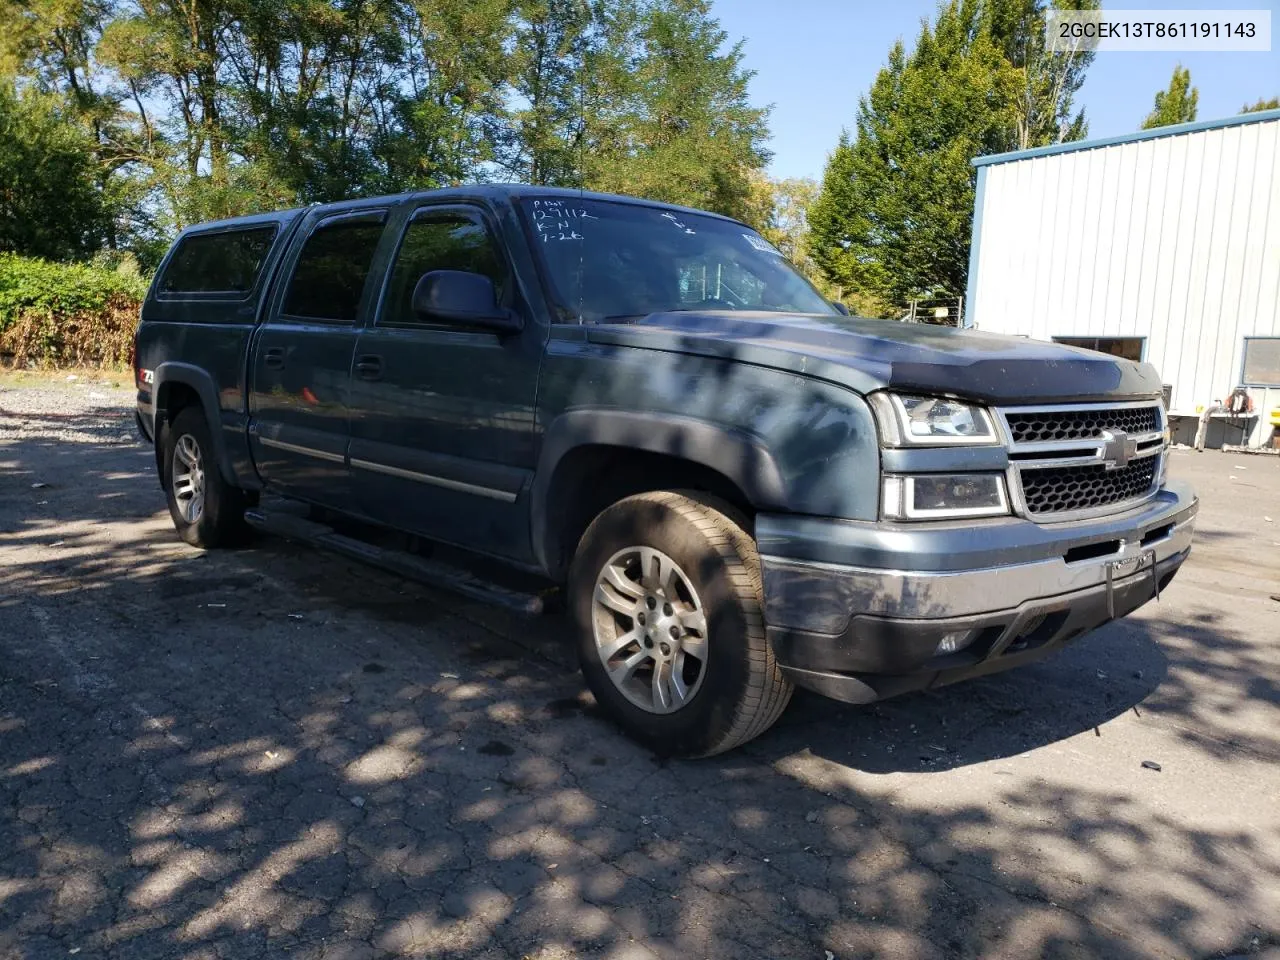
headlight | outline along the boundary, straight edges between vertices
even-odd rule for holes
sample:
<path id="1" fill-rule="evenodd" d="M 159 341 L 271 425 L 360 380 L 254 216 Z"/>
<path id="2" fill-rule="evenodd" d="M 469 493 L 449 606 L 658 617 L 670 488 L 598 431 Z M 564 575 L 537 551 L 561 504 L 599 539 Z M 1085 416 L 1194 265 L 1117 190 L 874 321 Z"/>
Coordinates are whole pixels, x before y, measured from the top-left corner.
<path id="1" fill-rule="evenodd" d="M 966 444 L 971 445 L 994 444 L 1000 442 L 989 415 L 983 408 L 950 399 L 899 395 L 881 392 L 873 394 L 868 398 L 876 414 L 882 441 L 886 446 Z"/>
<path id="2" fill-rule="evenodd" d="M 923 520 L 996 516 L 1009 514 L 1009 508 L 1004 479 L 1001 474 L 960 474 L 950 475 L 887 476 L 883 479 L 882 514 L 886 520 Z"/>

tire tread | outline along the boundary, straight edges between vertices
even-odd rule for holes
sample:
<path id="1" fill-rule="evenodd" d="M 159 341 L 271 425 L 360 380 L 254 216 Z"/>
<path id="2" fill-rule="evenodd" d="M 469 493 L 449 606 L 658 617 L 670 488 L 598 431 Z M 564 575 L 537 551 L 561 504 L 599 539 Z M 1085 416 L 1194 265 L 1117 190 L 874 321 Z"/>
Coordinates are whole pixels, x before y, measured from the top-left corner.
<path id="1" fill-rule="evenodd" d="M 728 505 L 696 491 L 657 491 L 636 495 L 633 499 L 662 503 L 700 531 L 723 562 L 733 590 L 743 605 L 746 622 L 745 638 L 749 670 L 748 688 L 735 708 L 732 721 L 700 756 L 710 756 L 728 751 L 760 735 L 775 723 L 790 701 L 794 687 L 780 670 L 765 631 L 762 580 L 755 540 L 731 514 L 737 513 Z"/>
<path id="2" fill-rule="evenodd" d="M 202 408 L 189 406 L 182 409 L 163 433 L 164 443 L 161 466 L 164 485 L 172 519 L 179 534 L 186 543 L 205 549 L 242 545 L 250 539 L 250 529 L 244 519 L 244 511 L 249 502 L 247 492 L 228 483 L 220 474 L 212 439 Z M 205 459 L 206 495 L 204 513 L 196 524 L 186 524 L 176 511 L 171 478 L 173 446 L 183 433 L 189 433 L 200 443 Z"/>

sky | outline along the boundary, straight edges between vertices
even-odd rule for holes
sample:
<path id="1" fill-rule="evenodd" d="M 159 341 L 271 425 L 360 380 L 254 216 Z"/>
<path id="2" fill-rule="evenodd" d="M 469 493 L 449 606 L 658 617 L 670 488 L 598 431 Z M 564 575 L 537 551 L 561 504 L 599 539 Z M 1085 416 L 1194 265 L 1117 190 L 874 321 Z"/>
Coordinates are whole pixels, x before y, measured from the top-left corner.
<path id="1" fill-rule="evenodd" d="M 770 120 L 773 177 L 821 177 L 827 155 L 834 147 L 843 127 L 853 128 L 858 100 L 868 89 L 896 39 L 902 38 L 910 49 L 919 31 L 920 21 L 936 12 L 936 0 L 714 0 L 713 10 L 731 40 L 744 39 L 745 66 L 757 72 L 750 87 L 754 103 L 774 105 Z M 1086 110 L 1090 139 L 1134 132 L 1152 108 L 1156 91 L 1166 88 L 1177 62 L 1191 69 L 1192 84 L 1199 89 L 1198 120 L 1235 116 L 1244 104 L 1280 95 L 1280 0 L 1157 0 L 1118 0 L 1104 3 L 1107 9 L 1270 9 L 1272 13 L 1272 51 L 1265 53 L 1193 53 L 1109 52 L 1096 55 L 1076 102 Z"/>

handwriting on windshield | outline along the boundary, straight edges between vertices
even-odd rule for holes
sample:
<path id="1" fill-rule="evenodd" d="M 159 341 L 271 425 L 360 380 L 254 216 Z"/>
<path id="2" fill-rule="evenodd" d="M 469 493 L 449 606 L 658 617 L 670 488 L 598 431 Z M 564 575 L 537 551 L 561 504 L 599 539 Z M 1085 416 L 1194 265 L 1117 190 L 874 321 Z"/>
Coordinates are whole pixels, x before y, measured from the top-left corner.
<path id="1" fill-rule="evenodd" d="M 558 199 L 538 199 L 533 201 L 532 217 L 535 228 L 543 243 L 553 241 L 576 241 L 586 239 L 577 229 L 584 221 L 600 219 L 584 209 Z"/>
<path id="2" fill-rule="evenodd" d="M 686 226 L 686 224 L 674 214 L 669 212 L 660 215 L 686 234 L 692 235 L 696 234 L 694 230 Z"/>

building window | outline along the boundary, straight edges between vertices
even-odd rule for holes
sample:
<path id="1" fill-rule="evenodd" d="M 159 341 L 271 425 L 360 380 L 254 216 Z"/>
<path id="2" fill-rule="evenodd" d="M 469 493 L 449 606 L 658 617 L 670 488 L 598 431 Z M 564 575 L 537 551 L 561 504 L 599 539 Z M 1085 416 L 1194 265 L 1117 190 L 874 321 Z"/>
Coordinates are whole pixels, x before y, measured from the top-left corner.
<path id="1" fill-rule="evenodd" d="M 1280 337 L 1245 337 L 1243 343 L 1243 364 L 1241 382 L 1247 386 L 1272 387 L 1280 386 Z"/>
<path id="2" fill-rule="evenodd" d="M 1141 337 L 1053 337 L 1054 342 L 1097 351 L 1137 362 L 1143 360 L 1145 338 Z"/>

